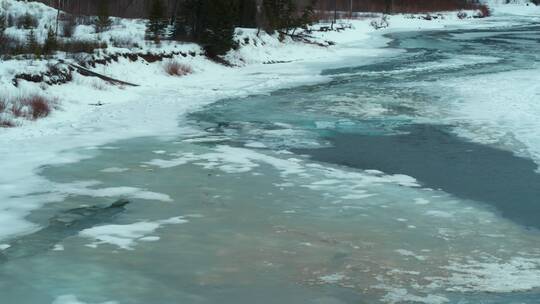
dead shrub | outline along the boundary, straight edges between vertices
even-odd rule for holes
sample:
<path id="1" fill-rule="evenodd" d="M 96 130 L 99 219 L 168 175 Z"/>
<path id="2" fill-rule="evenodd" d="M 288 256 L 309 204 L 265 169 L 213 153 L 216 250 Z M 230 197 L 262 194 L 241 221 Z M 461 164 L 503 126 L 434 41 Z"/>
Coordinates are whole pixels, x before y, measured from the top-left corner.
<path id="1" fill-rule="evenodd" d="M 39 118 L 47 117 L 50 113 L 52 109 L 51 108 L 51 102 L 42 96 L 38 95 L 33 95 L 22 100 L 21 104 L 28 106 L 29 110 L 29 115 L 31 119 L 35 120 Z"/>
<path id="2" fill-rule="evenodd" d="M 165 64 L 165 70 L 168 75 L 175 76 L 184 76 L 193 73 L 193 71 L 191 67 L 185 64 L 183 64 L 173 60 L 174 61 L 170 61 Z"/>
<path id="3" fill-rule="evenodd" d="M 26 117 L 26 113 L 23 105 L 19 103 L 14 103 L 16 104 L 12 104 L 11 109 L 12 115 L 16 117 Z"/>
<path id="4" fill-rule="evenodd" d="M 46 117 L 51 113 L 52 109 L 53 102 L 42 96 L 38 95 L 31 95 L 26 97 L 21 97 L 13 101 L 10 109 L 12 115 L 16 117 L 29 119 L 34 120 L 41 118 Z"/>
<path id="5" fill-rule="evenodd" d="M 476 16 L 476 17 L 481 18 L 483 18 L 491 16 L 491 12 L 490 8 L 486 5 L 480 5 L 478 9 L 479 11 L 479 12 Z"/>
<path id="6" fill-rule="evenodd" d="M 10 128 L 15 126 L 15 122 L 14 124 L 11 120 L 0 118 L 0 128 Z"/>

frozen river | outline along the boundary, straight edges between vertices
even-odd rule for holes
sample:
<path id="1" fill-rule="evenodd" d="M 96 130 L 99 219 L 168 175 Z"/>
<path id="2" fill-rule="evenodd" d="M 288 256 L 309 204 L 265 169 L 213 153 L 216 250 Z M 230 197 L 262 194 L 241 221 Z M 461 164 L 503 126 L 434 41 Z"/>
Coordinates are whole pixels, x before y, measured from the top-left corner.
<path id="1" fill-rule="evenodd" d="M 30 220 L 50 229 L 30 237 L 12 240 L 0 265 L 0 302 L 21 304 L 110 303 L 128 304 L 161 303 L 454 303 L 531 304 L 540 302 L 540 176 L 536 170 L 540 159 L 539 94 L 540 26 L 528 24 L 491 30 L 460 30 L 392 34 L 389 47 L 403 50 L 398 55 L 365 65 L 323 71 L 332 81 L 244 98 L 217 102 L 179 121 L 194 132 L 173 138 L 136 138 L 89 150 L 65 152 L 87 154 L 87 159 L 68 165 L 43 167 L 40 175 L 74 191 L 71 197 L 31 213 Z M 84 206 L 108 207 L 120 194 L 128 196 L 132 202 L 116 212 L 77 209 L 78 216 L 89 216 L 96 224 L 82 226 L 49 222 L 64 211 Z"/>

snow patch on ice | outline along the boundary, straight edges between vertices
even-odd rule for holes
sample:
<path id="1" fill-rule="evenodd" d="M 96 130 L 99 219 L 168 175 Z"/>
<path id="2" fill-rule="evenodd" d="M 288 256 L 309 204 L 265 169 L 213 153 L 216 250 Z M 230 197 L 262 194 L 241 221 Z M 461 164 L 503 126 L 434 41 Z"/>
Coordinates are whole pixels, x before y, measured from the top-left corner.
<path id="1" fill-rule="evenodd" d="M 8 244 L 0 244 L 0 250 L 4 250 L 9 248 L 12 246 Z"/>
<path id="2" fill-rule="evenodd" d="M 427 260 L 426 259 L 424 256 L 418 255 L 415 253 L 411 251 L 403 249 L 398 249 L 394 251 L 403 256 L 409 257 L 413 257 L 418 260 L 421 261 Z"/>
<path id="3" fill-rule="evenodd" d="M 454 215 L 452 213 L 444 211 L 438 210 L 430 210 L 424 213 L 426 214 L 426 215 L 435 217 L 446 218 L 452 218 Z"/>
<path id="4" fill-rule="evenodd" d="M 511 150 L 519 155 L 533 158 L 540 166 L 540 133 L 530 131 L 540 129 L 540 104 L 538 100 L 540 93 L 540 86 L 537 79 L 540 74 L 540 69 L 533 64 L 531 69 L 497 73 L 493 74 L 458 78 L 437 83 L 437 90 L 445 92 L 449 107 L 441 113 L 441 118 L 448 123 L 460 125 L 455 131 L 461 136 L 483 144 L 496 144 Z"/>
<path id="5" fill-rule="evenodd" d="M 449 302 L 449 299 L 443 296 L 437 295 L 431 295 L 431 294 L 424 296 L 420 296 L 409 293 L 408 289 L 402 288 L 386 288 L 390 290 L 382 299 L 383 302 L 391 304 L 406 303 L 414 303 L 437 304 L 441 304 Z"/>
<path id="6" fill-rule="evenodd" d="M 338 283 L 344 279 L 345 279 L 345 275 L 344 275 L 341 273 L 333 273 L 335 274 L 331 274 L 319 277 L 320 281 L 324 283 L 330 284 L 334 284 Z"/>
<path id="7" fill-rule="evenodd" d="M 415 198 L 414 201 L 416 205 L 425 205 L 430 204 L 430 201 L 424 198 Z"/>
<path id="8" fill-rule="evenodd" d="M 308 178 L 314 175 L 322 175 L 327 177 L 328 179 L 314 181 L 304 185 L 304 187 L 315 190 L 329 189 L 334 190 L 343 190 L 342 199 L 355 200 L 368 198 L 376 195 L 361 188 L 368 185 L 383 184 L 394 184 L 399 186 L 416 188 L 420 186 L 417 180 L 412 177 L 400 174 L 386 175 L 378 171 L 350 172 L 334 168 L 322 166 L 316 163 L 311 163 L 299 158 L 285 158 L 280 154 L 274 154 L 243 148 L 220 145 L 213 148 L 213 152 L 196 154 L 192 152 L 176 152 L 177 158 L 169 159 L 155 159 L 143 163 L 160 168 L 169 168 L 189 164 L 197 165 L 210 170 L 220 170 L 226 173 L 244 173 L 252 171 L 264 165 L 270 166 L 277 170 L 283 178 L 293 177 L 302 178 Z"/>
<path id="9" fill-rule="evenodd" d="M 127 168 L 109 167 L 111 168 L 106 168 L 100 171 L 100 172 L 107 173 L 120 173 L 125 172 L 130 170 Z"/>
<path id="10" fill-rule="evenodd" d="M 92 304 L 90 303 L 84 302 L 79 300 L 75 295 L 63 295 L 58 297 L 51 303 L 54 304 Z M 95 303 L 96 304 L 119 304 L 119 302 L 113 301 L 105 301 L 107 302 Z"/>
<path id="11" fill-rule="evenodd" d="M 133 187 L 117 187 L 95 188 L 89 188 L 102 184 L 97 181 L 82 181 L 73 183 L 57 184 L 55 186 L 59 192 L 66 194 L 96 197 L 125 197 L 148 200 L 152 200 L 166 202 L 173 202 L 170 196 L 165 194 L 148 191 Z"/>
<path id="12" fill-rule="evenodd" d="M 64 246 L 61 244 L 56 244 L 53 248 L 52 250 L 55 251 L 64 251 Z"/>
<path id="13" fill-rule="evenodd" d="M 109 225 L 99 226 L 83 230 L 78 234 L 82 237 L 93 239 L 96 241 L 92 243 L 91 242 L 90 247 L 96 247 L 102 244 L 110 244 L 126 250 L 133 250 L 133 247 L 136 246 L 138 241 L 155 241 L 159 240 L 159 237 L 149 235 L 164 225 L 179 224 L 187 223 L 189 221 L 182 217 L 174 217 L 169 219 L 157 221 L 147 221 L 124 225 Z"/>
<path id="14" fill-rule="evenodd" d="M 457 292 L 495 292 L 499 293 L 525 291 L 540 287 L 540 257 L 514 257 L 506 262 L 492 256 L 491 261 L 476 261 L 472 260 L 465 262 L 453 262 L 448 266 L 442 268 L 450 272 L 449 278 L 427 278 L 441 285 L 446 286 L 446 290 Z"/>

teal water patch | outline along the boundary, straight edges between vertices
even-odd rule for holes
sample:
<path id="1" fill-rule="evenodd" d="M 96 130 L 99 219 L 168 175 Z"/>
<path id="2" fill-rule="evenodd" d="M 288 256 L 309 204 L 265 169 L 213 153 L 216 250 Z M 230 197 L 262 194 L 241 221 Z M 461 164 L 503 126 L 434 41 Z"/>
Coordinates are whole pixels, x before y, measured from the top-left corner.
<path id="1" fill-rule="evenodd" d="M 0 293 L 6 301 L 34 304 L 36 299 L 47 299 L 46 303 L 67 294 L 89 303 L 112 301 L 131 304 L 176 302 L 203 303 L 280 303 L 289 299 L 304 303 L 391 303 L 392 298 L 430 300 L 457 297 L 464 299 L 484 291 L 508 292 L 538 287 L 540 257 L 539 236 L 497 216 L 482 206 L 456 198 L 443 192 L 420 187 L 414 179 L 401 175 L 390 175 L 377 171 L 363 171 L 314 162 L 287 152 L 229 146 L 213 142 L 211 135 L 206 143 L 200 143 L 204 138 L 181 138 L 161 140 L 145 138 L 119 142 L 102 149 L 95 150 L 96 156 L 74 164 L 42 168 L 42 175 L 56 183 L 55 190 L 68 195 L 65 201 L 34 212 L 30 218 L 45 225 L 51 214 L 85 205 L 100 205 L 121 195 L 132 200 L 125 211 L 97 226 L 62 240 L 46 251 L 0 265 Z M 517 284 L 499 284 L 503 279 Z M 141 191 L 155 194 L 141 197 Z"/>
<path id="2" fill-rule="evenodd" d="M 355 134 L 335 134 L 330 138 L 331 147 L 316 149 L 297 149 L 292 151 L 297 153 L 310 155 L 313 159 L 362 169 L 375 169 L 391 174 L 401 173 L 415 177 L 427 187 L 443 190 L 459 197 L 485 203 L 495 207 L 503 216 L 531 228 L 540 228 L 540 176 L 536 172 L 537 165 L 531 160 L 515 156 L 513 153 L 482 145 L 471 143 L 458 138 L 442 126 L 422 125 L 413 125 L 403 129 L 407 134 L 387 136 L 370 136 Z"/>

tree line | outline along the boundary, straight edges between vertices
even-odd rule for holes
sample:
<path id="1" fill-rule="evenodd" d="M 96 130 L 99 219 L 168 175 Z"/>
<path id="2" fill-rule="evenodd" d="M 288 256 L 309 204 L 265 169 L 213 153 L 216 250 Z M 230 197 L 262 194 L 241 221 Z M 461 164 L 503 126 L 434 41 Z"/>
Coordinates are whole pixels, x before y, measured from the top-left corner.
<path id="1" fill-rule="evenodd" d="M 234 37 L 236 27 L 256 28 L 271 34 L 278 33 L 281 39 L 288 35 L 293 35 L 296 29 L 306 27 L 316 21 L 326 19 L 336 18 L 336 12 L 350 12 L 362 11 L 391 13 L 404 12 L 418 12 L 477 8 L 476 0 L 427 0 L 423 1 L 411 0 L 39 0 L 57 8 L 62 19 L 59 26 L 58 19 L 56 26 L 49 26 L 47 38 L 43 46 L 39 46 L 33 30 L 36 16 L 27 15 L 15 20 L 10 20 L 11 16 L 0 16 L 0 54 L 8 49 L 13 53 L 40 53 L 47 54 L 58 50 L 91 52 L 95 49 L 104 47 L 103 43 L 98 42 L 59 40 L 58 37 L 70 38 L 78 24 L 93 24 L 97 33 L 105 31 L 112 25 L 112 16 L 136 17 L 147 19 L 146 39 L 159 43 L 163 40 L 172 40 L 194 42 L 202 46 L 209 57 L 216 58 L 237 47 Z M 4 34 L 6 25 L 14 24 L 30 30 L 25 44 L 9 41 Z M 66 13 L 60 14 L 60 9 Z"/>
<path id="2" fill-rule="evenodd" d="M 257 27 L 271 34 L 279 32 L 281 37 L 296 28 L 307 26 L 314 21 L 314 8 L 316 0 L 305 1 L 301 7 L 295 0 L 263 0 L 259 1 L 249 0 L 185 0 L 178 4 L 172 17 L 166 15 L 167 11 L 161 0 L 153 0 L 148 15 L 147 37 L 158 41 L 162 39 L 170 39 L 200 43 L 209 57 L 215 58 L 236 47 L 234 39 L 234 32 L 236 27 Z"/>
<path id="3" fill-rule="evenodd" d="M 234 38 L 235 29 L 239 27 L 258 28 L 271 34 L 278 32 L 281 38 L 297 28 L 306 26 L 314 21 L 314 7 L 317 0 L 133 0 L 129 1 L 123 0 L 40 0 L 58 9 L 56 24 L 45 25 L 48 31 L 44 44 L 38 41 L 35 30 L 38 26 L 37 16 L 27 15 L 15 17 L 8 13 L 0 16 L 0 55 L 33 54 L 37 56 L 46 55 L 59 51 L 92 53 L 95 49 L 107 47 L 104 42 L 92 41 L 80 41 L 72 37 L 78 24 L 93 25 L 96 33 L 104 32 L 113 25 L 113 16 L 118 16 L 118 10 L 124 8 L 142 14 L 147 23 L 146 39 L 158 43 L 164 40 L 173 40 L 199 43 L 209 57 L 216 58 L 237 47 L 237 43 Z M 4 35 L 6 27 L 26 28 L 28 34 L 25 42 Z M 110 41 L 114 45 L 116 41 Z"/>

